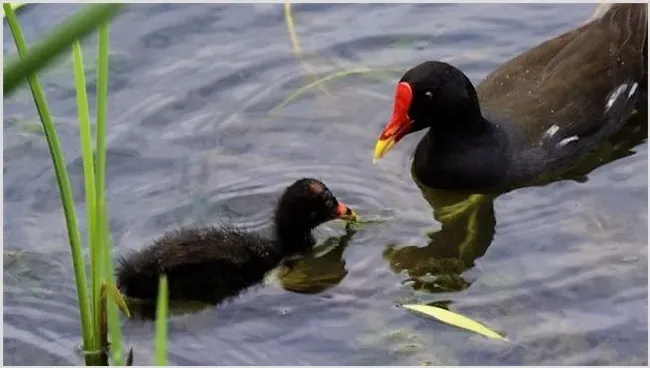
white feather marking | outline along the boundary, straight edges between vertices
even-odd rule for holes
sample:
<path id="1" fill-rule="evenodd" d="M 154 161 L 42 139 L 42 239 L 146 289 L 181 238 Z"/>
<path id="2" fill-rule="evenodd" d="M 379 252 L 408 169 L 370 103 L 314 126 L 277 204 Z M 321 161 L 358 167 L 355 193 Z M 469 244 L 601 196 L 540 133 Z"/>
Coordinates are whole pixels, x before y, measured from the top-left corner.
<path id="1" fill-rule="evenodd" d="M 559 130 L 559 126 L 558 126 L 554 124 L 545 132 L 544 136 L 549 138 L 556 134 Z"/>
<path id="2" fill-rule="evenodd" d="M 605 114 L 609 111 L 620 95 L 627 87 L 628 85 L 624 83 L 620 85 L 615 89 L 608 95 L 606 104 L 605 109 Z"/>
<path id="3" fill-rule="evenodd" d="M 602 3 L 595 7 L 596 8 L 594 12 L 590 18 L 588 19 L 586 23 L 587 23 L 594 20 L 602 18 L 603 15 L 609 11 L 612 5 L 613 4 L 607 3 Z"/>
<path id="4" fill-rule="evenodd" d="M 630 91 L 628 93 L 628 98 L 631 98 L 632 96 L 635 92 L 638 86 L 637 82 L 636 84 L 635 82 L 630 89 Z"/>
<path id="5" fill-rule="evenodd" d="M 576 141 L 579 139 L 578 136 L 574 136 L 576 135 L 562 139 L 558 144 L 558 146 L 564 146 L 571 142 Z"/>

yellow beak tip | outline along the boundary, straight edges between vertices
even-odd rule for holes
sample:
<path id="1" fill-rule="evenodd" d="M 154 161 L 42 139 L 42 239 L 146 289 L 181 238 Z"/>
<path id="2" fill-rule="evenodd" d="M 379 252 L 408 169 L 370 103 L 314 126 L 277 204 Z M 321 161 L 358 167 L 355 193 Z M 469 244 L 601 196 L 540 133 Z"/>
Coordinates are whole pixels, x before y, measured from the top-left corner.
<path id="1" fill-rule="evenodd" d="M 378 140 L 376 143 L 373 156 L 373 164 L 375 163 L 381 158 L 394 146 L 395 142 L 392 138 L 387 138 L 389 139 L 382 140 Z"/>

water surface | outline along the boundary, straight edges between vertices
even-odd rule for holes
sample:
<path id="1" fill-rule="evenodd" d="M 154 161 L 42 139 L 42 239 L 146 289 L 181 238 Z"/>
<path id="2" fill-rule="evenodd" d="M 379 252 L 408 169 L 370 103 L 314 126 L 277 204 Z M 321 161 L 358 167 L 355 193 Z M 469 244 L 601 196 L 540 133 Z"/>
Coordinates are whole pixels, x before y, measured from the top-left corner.
<path id="1" fill-rule="evenodd" d="M 169 363 L 187 365 L 410 364 L 647 364 L 647 127 L 644 120 L 624 132 L 589 176 L 515 191 L 493 199 L 474 201 L 438 193 L 423 195 L 409 175 L 410 155 L 420 136 L 409 136 L 377 165 L 370 160 L 375 139 L 389 115 L 394 84 L 405 69 L 427 59 L 442 59 L 460 67 L 476 82 L 507 59 L 586 20 L 594 9 L 594 5 L 526 4 L 293 5 L 293 14 L 302 50 L 300 58 L 293 52 L 281 4 L 211 5 L 131 5 L 111 26 L 107 193 L 112 236 L 118 255 L 139 248 L 166 230 L 183 225 L 204 225 L 223 218 L 253 230 L 268 231 L 276 199 L 284 187 L 300 177 L 317 176 L 361 215 L 380 222 L 366 225 L 343 243 L 343 224 L 331 223 L 318 229 L 319 242 L 329 241 L 326 251 L 300 265 L 303 273 L 253 289 L 227 304 L 171 318 Z M 6 364 L 81 364 L 79 322 L 71 263 L 60 202 L 45 141 L 39 133 L 35 108 L 26 88 L 4 100 L 4 358 Z M 83 200 L 83 184 L 70 56 L 66 56 L 41 76 L 62 143 L 77 200 Z M 498 343 L 398 309 L 403 302 L 436 303 L 479 320 L 508 337 L 514 344 Z M 29 42 L 41 37 L 80 6 L 40 4 L 23 7 L 18 14 Z M 134 346 L 137 365 L 152 362 L 152 323 L 125 320 L 126 343 Z M 380 71 L 337 78 L 282 103 L 301 87 L 333 73 L 361 67 Z M 94 101 L 95 39 L 85 41 L 90 101 Z M 16 53 L 5 24 L 4 55 Z M 464 210 L 453 212 L 448 207 L 460 203 Z M 84 227 L 82 203 L 76 207 Z"/>

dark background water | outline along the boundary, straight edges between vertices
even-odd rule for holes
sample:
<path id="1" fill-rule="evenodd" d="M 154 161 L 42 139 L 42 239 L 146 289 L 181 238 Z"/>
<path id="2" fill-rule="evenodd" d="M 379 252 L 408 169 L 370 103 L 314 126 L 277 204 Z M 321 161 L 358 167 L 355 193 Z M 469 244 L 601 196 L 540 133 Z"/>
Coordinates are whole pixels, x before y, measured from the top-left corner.
<path id="1" fill-rule="evenodd" d="M 300 58 L 293 53 L 281 4 L 211 5 L 132 5 L 111 24 L 107 194 L 112 237 L 118 254 L 140 247 L 164 231 L 182 225 L 201 225 L 224 218 L 255 230 L 268 230 L 277 195 L 293 180 L 306 176 L 320 177 L 340 199 L 354 207 L 361 216 L 380 221 L 363 226 L 346 244 L 330 246 L 324 255 L 304 261 L 299 272 L 279 283 L 277 278 L 223 305 L 171 318 L 170 355 L 171 364 L 235 365 L 242 364 L 647 364 L 647 127 L 644 120 L 611 146 L 620 159 L 597 168 L 583 182 L 564 180 L 542 187 L 519 189 L 496 199 L 464 202 L 465 210 L 434 218 L 431 206 L 409 176 L 409 157 L 419 137 L 408 137 L 376 166 L 371 159 L 374 142 L 390 111 L 394 84 L 405 69 L 427 59 L 443 59 L 461 68 L 476 82 L 505 60 L 588 19 L 595 5 L 525 4 L 293 5 L 293 15 L 302 49 Z M 79 364 L 79 323 L 71 264 L 60 202 L 47 149 L 28 90 L 4 98 L 4 363 L 9 364 Z M 67 159 L 83 228 L 83 184 L 70 56 L 66 56 L 41 76 Z M 508 336 L 515 343 L 503 344 L 406 312 L 396 306 L 403 302 L 438 303 L 480 321 Z M 80 6 L 38 4 L 22 8 L 18 14 L 29 42 L 41 37 Z M 151 363 L 153 327 L 149 322 L 125 321 L 126 342 L 135 348 L 136 365 Z M 332 73 L 361 68 L 383 69 L 379 72 L 343 76 L 307 91 L 269 113 L 300 88 Z M 93 36 L 84 43 L 90 101 L 94 101 L 96 41 Z M 343 235 L 343 225 L 334 222 L 318 229 L 318 240 Z M 4 56 L 16 53 L 9 29 L 4 25 Z M 432 201 L 438 207 L 460 203 L 451 196 L 435 195 Z"/>

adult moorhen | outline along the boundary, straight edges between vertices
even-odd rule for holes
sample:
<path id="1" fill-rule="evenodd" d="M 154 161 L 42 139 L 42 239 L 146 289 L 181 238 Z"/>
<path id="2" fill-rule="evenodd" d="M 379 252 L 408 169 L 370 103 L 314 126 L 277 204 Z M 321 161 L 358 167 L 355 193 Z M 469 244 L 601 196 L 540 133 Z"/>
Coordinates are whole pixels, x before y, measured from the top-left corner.
<path id="1" fill-rule="evenodd" d="M 269 239 L 228 226 L 194 229 L 181 229 L 164 235 L 147 248 L 121 259 L 116 272 L 118 286 L 126 296 L 133 298 L 156 300 L 159 276 L 164 273 L 168 277 L 169 298 L 174 301 L 198 301 L 217 303 L 227 298 L 235 296 L 245 289 L 263 280 L 266 273 L 276 267 L 286 257 L 308 252 L 316 244 L 311 232 L 315 227 L 333 219 L 354 220 L 357 216 L 351 209 L 338 200 L 323 183 L 315 179 L 306 178 L 297 181 L 287 188 L 281 197 L 275 213 L 274 225 L 275 239 Z"/>
<path id="2" fill-rule="evenodd" d="M 375 145 L 374 158 L 379 159 L 407 134 L 429 128 L 415 150 L 412 170 L 417 180 L 432 188 L 492 192 L 543 182 L 571 168 L 584 155 L 623 126 L 633 112 L 637 103 L 647 103 L 647 4 L 622 4 L 613 4 L 583 25 L 545 42 L 510 60 L 488 76 L 475 88 L 467 77 L 455 67 L 440 61 L 425 62 L 407 71 L 397 85 L 393 113 Z"/>

